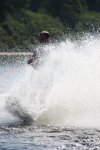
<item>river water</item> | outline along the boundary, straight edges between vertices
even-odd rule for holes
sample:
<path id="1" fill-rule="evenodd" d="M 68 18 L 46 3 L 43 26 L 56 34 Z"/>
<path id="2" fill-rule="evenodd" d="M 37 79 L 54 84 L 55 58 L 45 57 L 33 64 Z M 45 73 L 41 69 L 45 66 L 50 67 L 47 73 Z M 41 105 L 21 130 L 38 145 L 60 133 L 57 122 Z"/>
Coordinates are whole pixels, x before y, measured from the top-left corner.
<path id="1" fill-rule="evenodd" d="M 54 44 L 50 44 L 42 47 L 44 54 L 35 65 L 27 65 L 27 61 L 29 57 L 24 55 L 18 56 L 13 55 L 9 56 L 0 56 L 0 150 L 45 150 L 43 149 L 50 150 L 99 150 L 100 148 L 100 83 L 100 36 L 87 36 L 80 40 L 73 42 L 67 38 L 65 41 Z"/>

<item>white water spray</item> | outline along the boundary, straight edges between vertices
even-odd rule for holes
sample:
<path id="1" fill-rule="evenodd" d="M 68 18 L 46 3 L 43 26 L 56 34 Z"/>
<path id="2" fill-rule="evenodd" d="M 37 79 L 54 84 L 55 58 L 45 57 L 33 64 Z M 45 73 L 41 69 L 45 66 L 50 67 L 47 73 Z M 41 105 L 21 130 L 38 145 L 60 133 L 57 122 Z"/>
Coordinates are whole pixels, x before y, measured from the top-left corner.
<path id="1" fill-rule="evenodd" d="M 19 99 L 21 104 L 33 118 L 38 124 L 43 124 L 67 126 L 76 126 L 81 127 L 79 126 L 90 127 L 100 127 L 100 120 L 99 122 L 100 114 L 100 37 L 89 37 L 85 39 L 80 42 L 72 42 L 69 40 L 67 40 L 58 44 L 50 45 L 44 47 L 44 51 L 48 50 L 48 54 L 43 63 L 36 70 L 30 66 L 25 66 L 22 77 L 13 87 L 13 92 L 10 92 L 10 99 L 14 99 L 15 96 Z"/>

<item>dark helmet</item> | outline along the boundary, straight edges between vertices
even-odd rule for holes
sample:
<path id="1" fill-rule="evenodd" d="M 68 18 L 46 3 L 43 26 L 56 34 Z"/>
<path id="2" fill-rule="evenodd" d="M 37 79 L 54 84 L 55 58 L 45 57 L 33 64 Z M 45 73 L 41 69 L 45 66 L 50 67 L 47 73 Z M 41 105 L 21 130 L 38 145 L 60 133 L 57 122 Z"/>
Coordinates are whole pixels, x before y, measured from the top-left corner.
<path id="1" fill-rule="evenodd" d="M 42 44 L 43 41 L 45 43 L 46 41 L 47 43 L 50 36 L 48 31 L 43 31 L 40 33 L 39 40 Z"/>

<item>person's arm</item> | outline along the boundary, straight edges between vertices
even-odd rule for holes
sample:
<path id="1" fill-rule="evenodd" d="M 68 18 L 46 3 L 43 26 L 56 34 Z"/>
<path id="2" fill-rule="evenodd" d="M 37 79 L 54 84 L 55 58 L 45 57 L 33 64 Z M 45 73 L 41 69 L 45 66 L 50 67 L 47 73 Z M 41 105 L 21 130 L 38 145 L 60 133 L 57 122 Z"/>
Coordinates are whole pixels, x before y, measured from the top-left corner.
<path id="1" fill-rule="evenodd" d="M 27 61 L 28 64 L 32 64 L 37 58 L 37 55 L 35 50 L 32 56 L 32 58 Z"/>
<path id="2" fill-rule="evenodd" d="M 28 64 L 32 64 L 33 62 L 33 57 L 27 61 Z"/>

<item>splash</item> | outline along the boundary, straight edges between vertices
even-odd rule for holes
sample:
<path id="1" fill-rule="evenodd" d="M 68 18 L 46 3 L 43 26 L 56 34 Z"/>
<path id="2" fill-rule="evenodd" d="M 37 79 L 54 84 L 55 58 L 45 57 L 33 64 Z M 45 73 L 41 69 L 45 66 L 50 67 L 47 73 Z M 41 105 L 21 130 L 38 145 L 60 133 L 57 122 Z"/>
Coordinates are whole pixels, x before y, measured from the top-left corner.
<path id="1" fill-rule="evenodd" d="M 18 99 L 21 105 L 33 119 L 36 123 L 41 124 L 48 125 L 74 126 L 93 127 L 100 127 L 100 120 L 99 122 L 100 114 L 100 36 L 91 36 L 85 37 L 79 41 L 73 42 L 67 39 L 64 41 L 59 43 L 46 45 L 43 50 L 48 53 L 45 57 L 42 63 L 38 68 L 34 68 L 30 66 L 25 65 L 22 76 L 21 76 L 19 81 L 16 81 L 16 84 L 13 85 L 12 89 L 9 94 L 11 99 Z"/>

